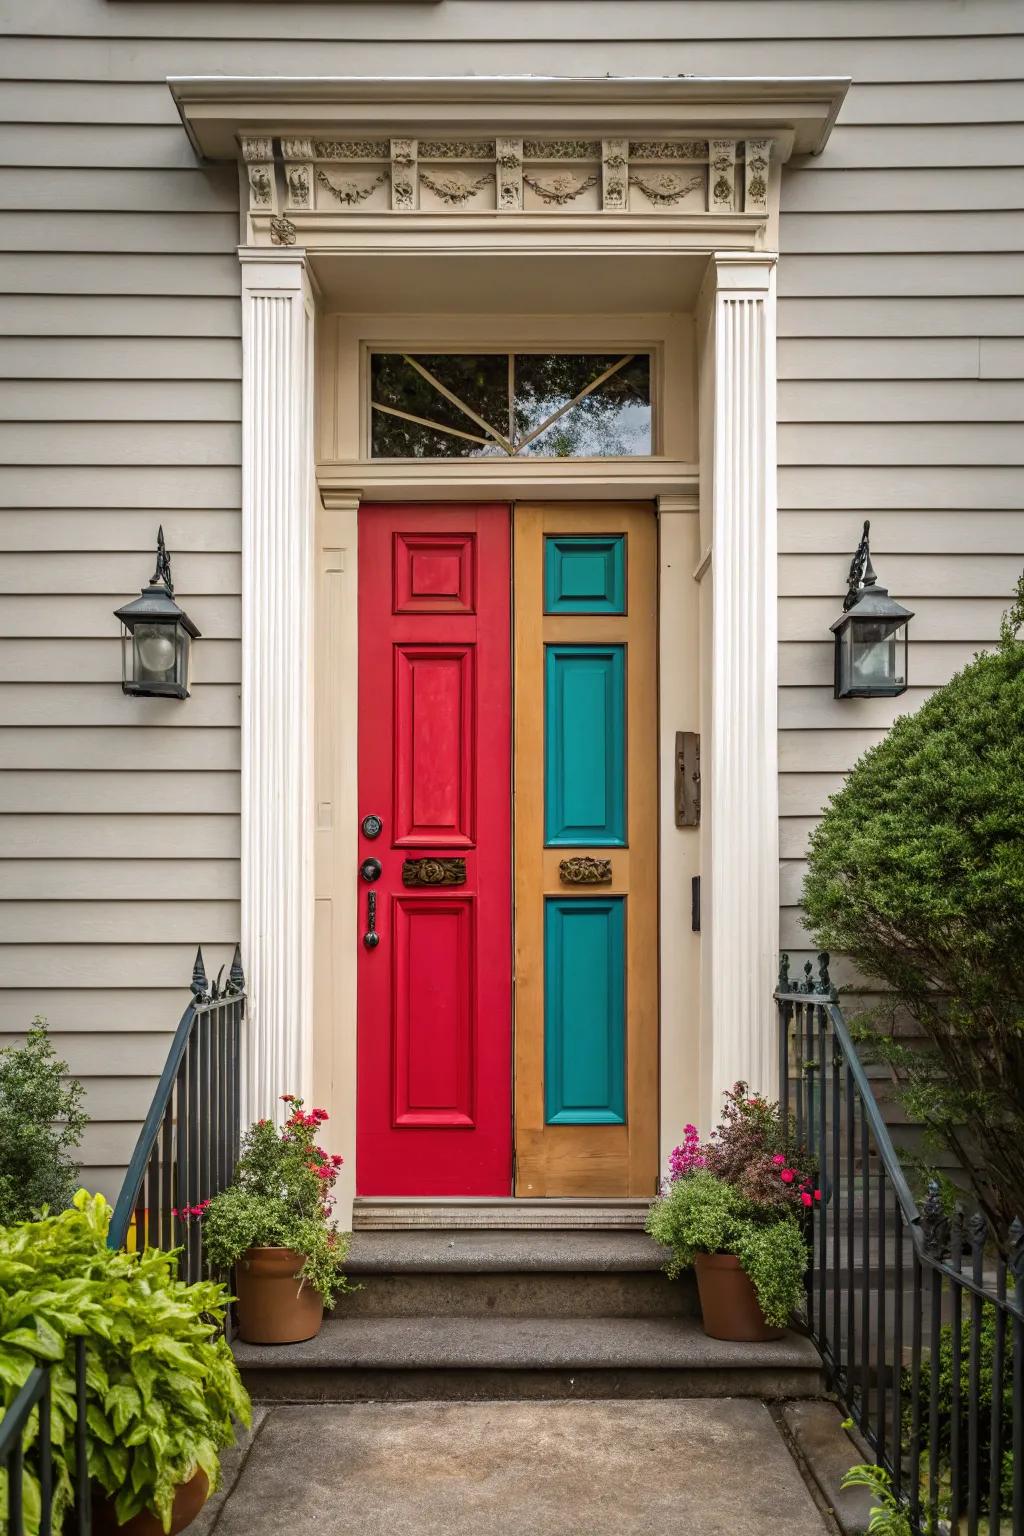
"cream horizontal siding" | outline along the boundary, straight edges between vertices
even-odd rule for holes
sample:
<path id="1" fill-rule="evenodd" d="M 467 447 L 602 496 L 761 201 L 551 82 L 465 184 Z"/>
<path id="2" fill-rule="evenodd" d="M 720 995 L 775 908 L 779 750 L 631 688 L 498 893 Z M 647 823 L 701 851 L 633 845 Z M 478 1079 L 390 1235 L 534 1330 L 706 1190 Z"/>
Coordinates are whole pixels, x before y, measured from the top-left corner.
<path id="1" fill-rule="evenodd" d="M 981 647 L 992 642 L 1024 553 L 1020 430 L 1024 344 L 1024 136 L 1020 108 L 1024 47 L 1019 9 L 1000 0 L 785 0 L 510 0 L 448 0 L 442 5 L 164 0 L 112 7 L 104 0 L 0 0 L 0 205 L 8 211 L 0 240 L 0 620 L 0 913 L 19 936 L 1 949 L 0 1033 L 15 1034 L 37 1010 L 47 1013 L 97 1115 L 85 1148 L 88 1177 L 111 1184 L 126 1156 L 182 1004 L 195 941 L 204 941 L 211 966 L 229 960 L 238 891 L 239 349 L 237 179 L 234 167 L 197 165 L 164 83 L 171 74 L 849 74 L 855 82 L 825 154 L 795 162 L 785 172 L 779 277 L 780 737 L 783 934 L 799 964 L 807 952 L 796 906 L 808 831 L 856 757 Z M 828 625 L 838 612 L 848 562 L 867 515 L 882 577 L 913 609 L 910 692 L 900 701 L 834 702 Z M 185 705 L 122 698 L 112 612 L 149 574 L 156 523 L 164 521 L 179 593 L 200 628 L 193 698 Z"/>

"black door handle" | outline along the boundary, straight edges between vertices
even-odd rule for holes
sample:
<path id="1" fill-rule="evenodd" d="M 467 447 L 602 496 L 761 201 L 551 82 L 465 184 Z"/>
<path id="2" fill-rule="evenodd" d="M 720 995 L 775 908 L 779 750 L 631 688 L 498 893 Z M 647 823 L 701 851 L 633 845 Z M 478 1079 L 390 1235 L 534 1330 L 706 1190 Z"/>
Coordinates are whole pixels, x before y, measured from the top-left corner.
<path id="1" fill-rule="evenodd" d="M 367 894 L 367 930 L 363 937 L 364 946 L 368 949 L 373 949 L 380 944 L 380 936 L 376 929 L 377 894 L 372 888 Z"/>

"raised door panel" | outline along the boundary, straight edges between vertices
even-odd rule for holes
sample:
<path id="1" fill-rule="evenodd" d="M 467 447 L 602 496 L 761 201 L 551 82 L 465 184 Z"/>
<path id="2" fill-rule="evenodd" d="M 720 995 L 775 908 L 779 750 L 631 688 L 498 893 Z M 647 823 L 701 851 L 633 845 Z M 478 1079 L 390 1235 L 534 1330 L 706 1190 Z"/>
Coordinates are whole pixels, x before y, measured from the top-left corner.
<path id="1" fill-rule="evenodd" d="M 624 897 L 592 897 L 548 898 L 545 902 L 545 1118 L 547 1125 L 622 1124 L 626 1121 L 625 954 Z"/>
<path id="2" fill-rule="evenodd" d="M 476 1028 L 475 917 L 473 897 L 393 897 L 393 1097 L 395 1126 L 470 1127 L 474 1125 L 474 1065 Z"/>
<path id="3" fill-rule="evenodd" d="M 625 654 L 623 646 L 549 645 L 545 647 L 544 719 L 545 723 L 545 840 L 548 846 L 624 846 L 626 842 L 626 755 Z"/>
<path id="4" fill-rule="evenodd" d="M 394 796 L 395 843 L 401 846 L 466 847 L 474 842 L 476 727 L 475 646 L 401 645 L 395 646 Z"/>

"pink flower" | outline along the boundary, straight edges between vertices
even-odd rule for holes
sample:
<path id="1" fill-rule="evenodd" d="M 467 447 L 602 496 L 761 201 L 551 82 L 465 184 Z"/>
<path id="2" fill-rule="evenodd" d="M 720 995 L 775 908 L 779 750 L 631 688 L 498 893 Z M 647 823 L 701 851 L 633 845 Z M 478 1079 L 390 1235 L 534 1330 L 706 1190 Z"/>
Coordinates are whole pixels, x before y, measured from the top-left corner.
<path id="1" fill-rule="evenodd" d="M 772 1164 L 779 1167 L 785 1163 L 785 1158 L 784 1154 L 778 1153 L 772 1156 Z"/>
<path id="2" fill-rule="evenodd" d="M 332 1163 L 335 1168 L 340 1168 L 343 1164 L 343 1158 L 339 1155 L 334 1155 L 331 1160 Z"/>
<path id="3" fill-rule="evenodd" d="M 786 1168 L 781 1171 L 780 1177 L 785 1184 L 792 1184 L 796 1176 L 796 1171 L 790 1168 Z"/>
<path id="4" fill-rule="evenodd" d="M 801 1201 L 805 1207 L 810 1207 L 812 1204 L 812 1197 L 805 1191 L 801 1193 Z"/>
<path id="5" fill-rule="evenodd" d="M 814 1200 L 821 1202 L 821 1189 L 814 1189 Z"/>

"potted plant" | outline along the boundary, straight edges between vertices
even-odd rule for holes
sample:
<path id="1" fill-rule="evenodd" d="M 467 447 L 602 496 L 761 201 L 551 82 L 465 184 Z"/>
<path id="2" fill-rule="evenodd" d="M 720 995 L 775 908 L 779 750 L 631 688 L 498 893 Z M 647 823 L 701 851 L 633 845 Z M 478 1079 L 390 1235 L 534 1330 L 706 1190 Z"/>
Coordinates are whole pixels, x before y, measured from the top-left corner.
<path id="1" fill-rule="evenodd" d="M 305 1112 L 302 1099 L 286 1093 L 281 1099 L 289 1105 L 288 1119 L 280 1130 L 266 1118 L 253 1124 L 246 1135 L 232 1185 L 213 1199 L 202 1213 L 204 1250 L 213 1267 L 227 1271 L 234 1265 L 239 1330 L 242 1340 L 253 1343 L 291 1343 L 309 1339 L 319 1332 L 325 1307 L 332 1307 L 338 1295 L 351 1289 L 344 1272 L 349 1238 L 331 1227 L 332 1189 L 343 1161 L 317 1145 L 318 1132 L 329 1116 L 321 1108 Z"/>
<path id="2" fill-rule="evenodd" d="M 672 1277 L 691 1266 L 695 1269 L 705 1331 L 713 1338 L 760 1342 L 780 1337 L 800 1299 L 809 1255 L 805 1234 L 808 1212 L 819 1199 L 812 1160 L 794 1150 L 778 1107 L 738 1082 L 727 1095 L 722 1121 L 705 1144 L 692 1124 L 685 1127 L 683 1143 L 671 1153 L 668 1179 L 648 1215 L 647 1231 L 672 1251 L 665 1268 Z"/>
<path id="3" fill-rule="evenodd" d="M 0 1403 L 6 1410 L 36 1362 L 53 1362 L 51 1416 L 53 1452 L 54 1530 L 59 1531 L 73 1501 L 74 1425 L 78 1414 L 74 1374 L 74 1340 L 85 1338 L 87 1366 L 86 1431 L 94 1531 L 99 1536 L 173 1536 L 191 1522 L 219 1481 L 219 1451 L 235 1440 L 235 1422 L 251 1423 L 250 1404 L 222 1330 L 228 1298 L 222 1287 L 210 1281 L 189 1285 L 177 1278 L 177 1255 L 152 1249 L 135 1254 L 107 1248 L 110 1208 L 102 1196 L 77 1192 L 72 1208 L 54 1216 L 0 1228 Z M 39 1513 L 39 1483 L 27 1464 L 23 1488 L 25 1511 Z"/>

